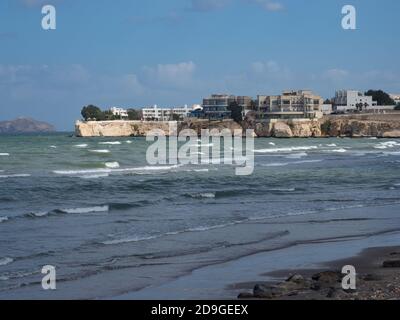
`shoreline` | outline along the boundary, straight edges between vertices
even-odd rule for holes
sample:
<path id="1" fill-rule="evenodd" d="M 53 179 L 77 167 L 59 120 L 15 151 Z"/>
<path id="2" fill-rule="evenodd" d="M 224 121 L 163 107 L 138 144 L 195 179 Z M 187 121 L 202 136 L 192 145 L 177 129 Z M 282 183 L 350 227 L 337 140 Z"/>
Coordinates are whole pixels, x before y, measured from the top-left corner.
<path id="1" fill-rule="evenodd" d="M 375 235 L 349 237 L 348 239 L 327 239 L 326 241 L 302 243 L 286 247 L 263 252 L 253 253 L 230 261 L 201 267 L 163 284 L 147 287 L 137 291 L 116 296 L 111 299 L 128 300 L 132 299 L 145 300 L 154 297 L 158 299 L 176 300 L 185 299 L 197 300 L 202 299 L 236 299 L 241 293 L 245 293 L 247 298 L 251 298 L 249 294 L 257 284 L 270 285 L 283 281 L 291 274 L 297 273 L 297 270 L 308 270 L 310 274 L 326 269 L 332 261 L 353 261 L 363 250 L 373 247 L 392 247 L 398 243 L 394 240 L 400 232 L 394 230 L 389 232 Z M 361 264 L 360 271 L 365 268 Z M 349 264 L 344 262 L 343 266 Z"/>
<path id="2" fill-rule="evenodd" d="M 263 275 L 277 279 L 274 281 L 255 284 L 253 291 L 243 291 L 237 298 L 242 299 L 288 300 L 400 300 L 400 246 L 385 246 L 383 247 L 370 247 L 351 257 L 323 263 L 319 268 L 301 269 L 291 269 L 269 272 Z M 341 283 L 344 275 L 340 272 L 345 265 L 350 265 L 356 268 L 356 290 L 343 290 Z M 253 284 L 249 283 L 240 285 L 243 287 L 248 287 Z"/>

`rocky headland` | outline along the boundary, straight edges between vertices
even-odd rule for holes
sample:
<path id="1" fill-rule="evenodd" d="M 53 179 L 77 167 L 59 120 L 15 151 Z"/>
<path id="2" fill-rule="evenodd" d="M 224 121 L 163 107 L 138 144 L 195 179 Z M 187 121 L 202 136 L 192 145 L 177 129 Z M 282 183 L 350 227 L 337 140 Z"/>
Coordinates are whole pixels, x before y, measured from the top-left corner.
<path id="1" fill-rule="evenodd" d="M 33 133 L 45 133 L 54 132 L 55 130 L 54 126 L 45 122 L 39 121 L 29 118 L 19 118 L 9 121 L 0 121 L 0 134 L 12 134 Z"/>
<path id="2" fill-rule="evenodd" d="M 393 114 L 377 114 L 343 115 L 327 116 L 322 119 L 316 120 L 299 119 L 287 120 L 256 120 L 248 116 L 240 125 L 232 120 L 217 121 L 199 120 L 190 120 L 182 122 L 156 122 L 130 121 L 91 121 L 87 122 L 81 121 L 77 121 L 75 128 L 76 135 L 80 137 L 104 137 L 139 136 L 144 136 L 150 131 L 156 129 L 162 130 L 169 136 L 186 129 L 192 129 L 200 135 L 202 129 L 215 129 L 219 130 L 230 129 L 232 132 L 237 129 L 253 129 L 256 137 L 297 138 L 309 138 L 313 137 L 317 138 L 328 137 L 349 137 L 353 138 L 366 137 L 391 138 L 400 138 L 400 113 Z M 171 131 L 171 123 L 173 128 L 177 128 Z"/>

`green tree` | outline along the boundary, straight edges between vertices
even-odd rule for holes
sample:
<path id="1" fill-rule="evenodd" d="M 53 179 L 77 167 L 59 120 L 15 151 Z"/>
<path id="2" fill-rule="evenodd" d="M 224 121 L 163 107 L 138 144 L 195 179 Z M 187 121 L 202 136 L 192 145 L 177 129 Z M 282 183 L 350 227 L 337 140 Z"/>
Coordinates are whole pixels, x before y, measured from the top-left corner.
<path id="1" fill-rule="evenodd" d="M 172 121 L 180 121 L 182 120 L 181 116 L 175 113 L 173 113 L 171 117 Z"/>
<path id="2" fill-rule="evenodd" d="M 391 98 L 389 94 L 381 90 L 370 90 L 366 92 L 365 95 L 369 96 L 373 96 L 372 97 L 375 102 L 376 100 L 378 105 L 386 106 L 389 105 L 394 105 L 396 104 L 394 100 Z"/>
<path id="3" fill-rule="evenodd" d="M 128 110 L 128 119 L 132 121 L 134 121 L 141 120 L 142 118 L 142 114 L 141 110 L 129 109 Z"/>
<path id="4" fill-rule="evenodd" d="M 101 121 L 105 119 L 105 113 L 101 111 L 101 109 L 96 106 L 92 105 L 89 105 L 82 108 L 81 113 L 82 116 L 86 121 L 90 119 L 90 120 L 94 120 Z"/>
<path id="5" fill-rule="evenodd" d="M 398 103 L 397 104 L 395 108 L 395 110 L 400 110 L 400 102 Z"/>
<path id="6" fill-rule="evenodd" d="M 231 102 L 228 107 L 228 110 L 231 111 L 231 116 L 234 121 L 238 123 L 240 123 L 243 121 L 243 117 L 242 108 L 236 101 L 232 102 Z"/>

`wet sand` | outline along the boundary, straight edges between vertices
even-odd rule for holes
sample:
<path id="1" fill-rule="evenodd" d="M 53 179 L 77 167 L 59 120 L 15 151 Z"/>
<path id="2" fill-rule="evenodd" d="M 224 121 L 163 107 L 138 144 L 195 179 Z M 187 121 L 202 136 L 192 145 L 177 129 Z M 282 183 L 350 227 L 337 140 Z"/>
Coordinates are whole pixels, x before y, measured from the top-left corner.
<path id="1" fill-rule="evenodd" d="M 238 286 L 243 288 L 254 287 L 254 290 L 244 290 L 239 297 L 251 299 L 288 300 L 396 300 L 400 299 L 400 246 L 395 246 L 391 247 L 376 247 L 363 250 L 360 254 L 347 258 L 329 262 L 322 264 L 320 268 L 316 269 L 300 269 L 296 270 L 292 269 L 282 270 L 267 273 L 263 275 L 274 278 L 277 280 L 263 283 L 243 283 Z M 343 290 L 341 281 L 344 275 L 340 272 L 345 265 L 351 265 L 355 267 L 357 273 L 355 290 Z"/>

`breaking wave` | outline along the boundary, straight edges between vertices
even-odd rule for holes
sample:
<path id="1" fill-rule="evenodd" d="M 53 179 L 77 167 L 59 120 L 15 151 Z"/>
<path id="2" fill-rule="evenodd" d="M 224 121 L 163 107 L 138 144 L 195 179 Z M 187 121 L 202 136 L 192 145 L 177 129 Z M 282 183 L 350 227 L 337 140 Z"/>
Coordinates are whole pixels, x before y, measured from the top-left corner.
<path id="1" fill-rule="evenodd" d="M 15 261 L 11 258 L 7 257 L 3 258 L 0 258 L 0 266 L 5 266 L 12 263 L 13 262 Z"/>
<path id="2" fill-rule="evenodd" d="M 285 152 L 300 151 L 313 150 L 318 149 L 318 146 L 302 146 L 300 147 L 294 147 L 278 148 L 262 149 L 258 149 L 252 150 L 256 153 L 274 153 Z"/>

